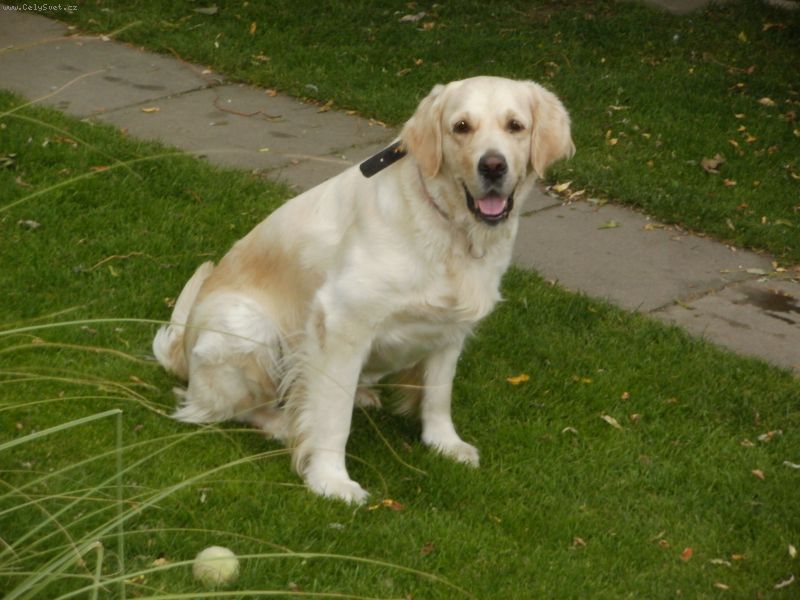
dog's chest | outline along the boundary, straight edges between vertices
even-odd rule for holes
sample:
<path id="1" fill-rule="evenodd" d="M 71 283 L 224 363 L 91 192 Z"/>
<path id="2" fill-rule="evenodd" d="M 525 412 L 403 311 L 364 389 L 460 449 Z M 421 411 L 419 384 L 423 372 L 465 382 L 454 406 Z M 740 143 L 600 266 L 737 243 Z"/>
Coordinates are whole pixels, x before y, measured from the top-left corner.
<path id="1" fill-rule="evenodd" d="M 453 344 L 459 344 L 475 325 L 492 310 L 499 298 L 497 278 L 485 277 L 483 273 L 467 271 L 455 273 L 443 267 L 418 288 L 395 312 L 384 321 L 376 332 L 366 370 L 383 374 L 412 366 L 433 352 Z"/>

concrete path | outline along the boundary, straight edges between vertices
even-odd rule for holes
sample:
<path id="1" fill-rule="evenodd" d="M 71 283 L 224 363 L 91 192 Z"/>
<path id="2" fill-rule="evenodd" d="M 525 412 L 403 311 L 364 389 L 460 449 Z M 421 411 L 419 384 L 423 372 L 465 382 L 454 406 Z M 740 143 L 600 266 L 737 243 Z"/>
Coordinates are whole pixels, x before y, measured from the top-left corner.
<path id="1" fill-rule="evenodd" d="M 0 86 L 44 103 L 76 116 L 114 124 L 134 136 L 155 139 L 201 155 L 218 164 L 261 171 L 302 191 L 372 154 L 395 135 L 378 123 L 309 105 L 262 89 L 226 83 L 225 78 L 200 67 L 101 38 L 73 36 L 65 25 L 34 14 L 0 11 Z M 775 273 L 770 258 L 660 225 L 641 214 L 615 205 L 596 206 L 586 201 L 568 203 L 539 190 L 527 202 L 515 255 L 516 264 L 532 268 L 561 285 L 686 328 L 691 332 L 740 353 L 755 356 L 800 373 L 800 273 Z"/>

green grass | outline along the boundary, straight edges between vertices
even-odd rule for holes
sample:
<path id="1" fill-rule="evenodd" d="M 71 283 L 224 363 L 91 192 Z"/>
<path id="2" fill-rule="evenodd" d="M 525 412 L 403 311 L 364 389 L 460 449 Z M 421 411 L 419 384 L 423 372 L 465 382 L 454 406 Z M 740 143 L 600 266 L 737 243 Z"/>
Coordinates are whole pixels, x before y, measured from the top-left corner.
<path id="1" fill-rule="evenodd" d="M 536 1 L 487 2 L 470 0 L 449 3 L 367 2 L 211 2 L 141 0 L 125 2 L 88 2 L 67 19 L 88 30 L 105 33 L 124 28 L 116 37 L 207 65 L 231 77 L 322 101 L 397 125 L 409 117 L 418 101 L 436 83 L 483 73 L 538 80 L 557 92 L 572 113 L 577 156 L 553 171 L 551 179 L 572 182 L 572 190 L 637 206 L 658 218 L 741 245 L 769 251 L 785 263 L 800 262 L 800 11 L 780 11 L 753 1 L 735 2 L 678 18 L 632 2 Z M 726 160 L 718 175 L 704 172 L 699 163 L 720 153 Z M 401 16 L 424 11 L 428 14 L 417 23 L 400 23 Z M 197 12 L 213 5 L 215 14 Z M 775 105 L 759 103 L 766 97 Z"/>
<path id="2" fill-rule="evenodd" d="M 732 597 L 790 598 L 800 584 L 777 592 L 773 586 L 800 572 L 800 561 L 789 556 L 789 545 L 800 546 L 797 494 L 800 473 L 783 462 L 800 463 L 800 383 L 789 374 L 719 350 L 671 328 L 550 285 L 532 273 L 513 269 L 504 280 L 505 300 L 470 341 L 455 382 L 455 418 L 464 437 L 482 450 L 482 468 L 473 471 L 424 450 L 416 423 L 385 413 L 357 414 L 349 447 L 351 474 L 372 492 L 370 506 L 357 508 L 315 497 L 302 488 L 280 446 L 236 425 L 199 429 L 168 420 L 175 382 L 149 357 L 154 322 L 168 317 L 168 306 L 198 262 L 217 256 L 288 196 L 285 190 L 246 174 L 222 170 L 156 145 L 128 139 L 108 127 L 79 122 L 52 111 L 30 108 L 0 117 L 0 191 L 0 486 L 0 590 L 29 589 L 28 597 L 58 599 L 85 587 L 78 597 L 120 597 L 118 580 L 125 579 L 127 596 L 208 596 L 193 580 L 187 562 L 206 545 L 225 545 L 244 557 L 240 581 L 229 591 L 265 590 L 382 598 L 602 598 L 717 597 L 726 584 Z M 78 425 L 74 420 L 115 409 L 123 412 Z M 0 116 L 21 99 L 0 93 Z M 524 372 L 531 380 L 514 387 L 505 379 Z M 70 427 L 38 438 L 24 438 L 60 425 Z M 402 504 L 401 511 L 377 506 L 386 498 Z M 780 429 L 768 442 L 757 436 Z M 600 417 L 615 417 L 619 430 Z"/>

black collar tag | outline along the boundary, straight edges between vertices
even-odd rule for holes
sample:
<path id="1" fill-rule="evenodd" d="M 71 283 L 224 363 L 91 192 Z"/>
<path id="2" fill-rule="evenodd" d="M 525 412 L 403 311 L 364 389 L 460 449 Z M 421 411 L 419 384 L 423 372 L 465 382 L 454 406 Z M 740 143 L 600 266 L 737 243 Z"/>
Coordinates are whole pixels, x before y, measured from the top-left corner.
<path id="1" fill-rule="evenodd" d="M 405 156 L 407 152 L 399 140 L 364 161 L 360 165 L 360 169 L 363 175 L 368 178 L 376 174 Z"/>

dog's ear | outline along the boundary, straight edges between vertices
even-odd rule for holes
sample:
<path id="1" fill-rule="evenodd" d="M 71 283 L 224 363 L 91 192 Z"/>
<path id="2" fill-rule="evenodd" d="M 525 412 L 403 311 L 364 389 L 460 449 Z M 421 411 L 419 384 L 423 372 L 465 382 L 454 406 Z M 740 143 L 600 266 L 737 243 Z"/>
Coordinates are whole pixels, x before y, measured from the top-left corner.
<path id="1" fill-rule="evenodd" d="M 400 139 L 408 151 L 416 160 L 424 176 L 428 178 L 435 176 L 441 168 L 442 156 L 442 146 L 441 99 L 445 86 L 438 84 L 432 90 L 420 103 L 414 114 L 405 124 L 400 135 Z"/>
<path id="2" fill-rule="evenodd" d="M 570 118 L 565 108 L 561 102 L 552 92 L 533 82 L 527 82 L 530 91 L 533 121 L 530 153 L 532 166 L 539 178 L 543 177 L 548 166 L 560 159 L 573 157 L 575 151 L 575 147 L 571 137 Z"/>

